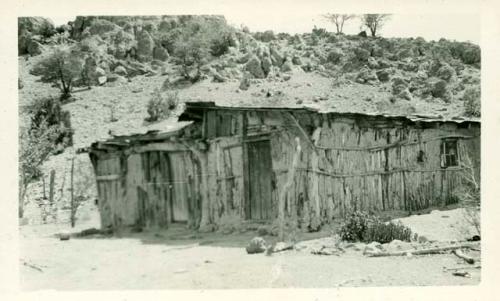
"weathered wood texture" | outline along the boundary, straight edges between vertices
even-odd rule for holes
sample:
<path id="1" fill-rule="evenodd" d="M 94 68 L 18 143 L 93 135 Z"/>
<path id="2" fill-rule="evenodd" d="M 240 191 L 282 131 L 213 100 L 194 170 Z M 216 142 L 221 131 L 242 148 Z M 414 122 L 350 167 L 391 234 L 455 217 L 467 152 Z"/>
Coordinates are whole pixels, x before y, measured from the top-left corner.
<path id="1" fill-rule="evenodd" d="M 460 166 L 442 168 L 440 149 L 444 138 L 456 139 L 459 156 L 471 156 L 479 174 L 479 141 L 480 129 L 476 127 L 466 127 L 452 123 L 436 123 L 419 125 L 370 117 L 365 120 L 358 120 L 326 114 L 321 115 L 312 113 L 294 114 L 297 125 L 284 113 L 247 111 L 248 120 L 246 140 L 258 139 L 267 133 L 271 148 L 273 187 L 271 205 L 271 217 L 276 218 L 278 213 L 276 206 L 280 190 L 285 185 L 288 171 L 293 159 L 295 137 L 308 136 L 298 165 L 291 193 L 285 207 L 287 218 L 298 218 L 306 227 L 317 221 L 324 223 L 336 217 L 341 217 L 353 210 L 367 210 L 371 211 L 396 210 L 412 211 L 456 202 L 453 192 L 460 183 Z M 216 223 L 224 215 L 236 215 L 244 219 L 245 203 L 241 204 L 240 210 L 233 209 L 245 200 L 243 180 L 234 181 L 244 175 L 235 173 L 226 164 L 242 166 L 242 153 L 227 153 L 228 147 L 234 150 L 242 150 L 238 135 L 226 136 L 214 129 L 209 148 L 209 170 L 217 175 L 211 179 L 210 192 L 211 220 Z M 217 127 L 217 122 L 207 120 L 206 124 Z M 217 120 L 217 115 L 214 111 L 211 116 Z M 235 183 L 239 194 L 234 193 Z M 250 170 L 249 179 L 254 179 Z M 249 183 L 250 195 L 253 186 Z M 235 117 L 241 113 L 235 112 Z"/>
<path id="2" fill-rule="evenodd" d="M 188 222 L 189 227 L 197 227 L 201 218 L 200 209 L 201 204 L 200 193 L 200 175 L 199 166 L 193 159 L 191 151 L 180 150 L 182 151 L 147 151 L 140 153 L 127 154 L 123 152 L 117 152 L 113 155 L 108 155 L 96 160 L 95 167 L 97 177 L 99 200 L 101 215 L 101 223 L 104 228 L 110 226 L 117 227 L 124 225 L 135 225 L 147 227 L 167 227 L 170 222 Z"/>
<path id="3" fill-rule="evenodd" d="M 196 228 L 201 223 L 218 225 L 228 219 L 273 220 L 279 216 L 278 200 L 284 186 L 288 190 L 283 208 L 285 218 L 296 219 L 303 227 L 314 227 L 355 210 L 377 211 L 392 210 L 412 211 L 456 202 L 454 191 L 460 184 L 461 166 L 442 166 L 442 144 L 445 139 L 456 141 L 459 163 L 467 156 L 471 159 L 479 177 L 480 155 L 480 128 L 478 124 L 438 123 L 421 123 L 378 117 L 355 118 L 338 114 L 322 114 L 307 112 L 253 111 L 237 111 L 209 110 L 204 113 L 205 119 L 194 125 L 203 128 L 197 131 L 201 136 L 187 138 L 185 143 L 169 142 L 154 142 L 116 152 L 117 158 L 109 154 L 97 155 L 96 166 L 103 225 L 138 224 L 165 227 L 172 221 L 187 221 L 190 226 Z M 288 175 L 295 153 L 296 137 L 302 141 L 302 150 L 294 168 L 293 183 L 287 186 Z M 208 148 L 199 150 L 196 139 L 204 139 Z"/>

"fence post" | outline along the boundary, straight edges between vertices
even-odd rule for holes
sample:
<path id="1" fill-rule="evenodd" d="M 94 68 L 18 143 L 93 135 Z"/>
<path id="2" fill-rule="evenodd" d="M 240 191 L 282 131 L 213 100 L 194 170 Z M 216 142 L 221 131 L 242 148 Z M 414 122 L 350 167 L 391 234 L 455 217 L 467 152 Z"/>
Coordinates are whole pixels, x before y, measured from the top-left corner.
<path id="1" fill-rule="evenodd" d="M 54 200 L 54 190 L 55 174 L 55 170 L 51 170 L 50 174 L 49 187 L 49 203 L 52 204 Z"/>
<path id="2" fill-rule="evenodd" d="M 70 215 L 71 225 L 72 229 L 75 225 L 75 214 L 76 208 L 74 201 L 74 180 L 73 182 L 74 174 L 74 156 L 71 161 L 71 173 L 70 178 L 71 194 L 70 198 L 71 210 Z"/>

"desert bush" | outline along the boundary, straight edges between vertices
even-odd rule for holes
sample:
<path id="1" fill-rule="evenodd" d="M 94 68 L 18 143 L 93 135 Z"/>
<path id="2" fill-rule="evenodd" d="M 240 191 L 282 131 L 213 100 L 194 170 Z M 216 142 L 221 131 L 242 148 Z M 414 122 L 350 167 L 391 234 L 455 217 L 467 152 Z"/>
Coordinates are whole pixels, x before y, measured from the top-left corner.
<path id="1" fill-rule="evenodd" d="M 381 243 L 387 243 L 396 239 L 404 241 L 410 241 L 412 238 L 412 230 L 400 223 L 401 222 L 396 223 L 392 222 L 384 223 L 379 218 L 360 211 L 353 211 L 346 219 L 340 230 L 340 237 L 342 240 L 354 242 L 358 241 L 367 242 L 375 241 Z"/>
<path id="2" fill-rule="evenodd" d="M 381 221 L 377 218 L 372 219 L 363 235 L 363 242 L 371 242 L 388 243 L 394 240 L 411 241 L 412 237 L 412 233 L 411 229 L 405 226 L 400 222 L 395 223 L 391 221 L 392 222 L 385 223 Z"/>
<path id="3" fill-rule="evenodd" d="M 475 229 L 477 235 L 480 235 L 481 230 L 480 219 L 480 212 L 481 204 L 480 197 L 481 193 L 479 175 L 479 171 L 475 169 L 469 155 L 465 154 L 460 163 L 462 169 L 461 174 L 461 185 L 457 186 L 458 188 L 454 191 L 454 195 L 458 198 L 459 203 L 465 208 L 464 219 L 467 224 Z"/>
<path id="4" fill-rule="evenodd" d="M 459 59 L 465 64 L 473 65 L 474 64 L 479 64 L 481 59 L 480 47 L 476 45 L 469 43 L 465 42 L 445 41 L 439 41 L 445 44 L 448 49 L 450 53 L 454 58 Z"/>
<path id="5" fill-rule="evenodd" d="M 277 37 L 277 39 L 282 40 L 292 41 L 292 37 L 289 33 L 283 32 L 281 32 L 276 35 Z"/>
<path id="6" fill-rule="evenodd" d="M 403 78 L 399 77 L 394 77 L 392 80 L 392 94 L 394 95 L 398 95 L 408 87 L 408 84 Z"/>
<path id="7" fill-rule="evenodd" d="M 440 98 L 446 101 L 449 101 L 449 92 L 446 81 L 442 80 L 438 80 L 430 83 L 430 93 L 431 93 L 433 97 Z"/>
<path id="8" fill-rule="evenodd" d="M 461 57 L 462 61 L 466 64 L 480 64 L 481 60 L 481 52 L 479 47 L 478 46 L 474 46 L 467 49 L 462 53 Z"/>
<path id="9" fill-rule="evenodd" d="M 276 40 L 277 38 L 275 34 L 272 30 L 266 30 L 268 31 L 260 32 L 255 32 L 253 35 L 253 37 L 257 40 L 264 42 L 268 42 Z"/>
<path id="10" fill-rule="evenodd" d="M 315 25 L 314 28 L 312 30 L 312 35 L 314 35 L 320 38 L 323 38 L 329 36 L 329 35 L 326 29 L 322 28 L 317 28 Z"/>
<path id="11" fill-rule="evenodd" d="M 366 62 L 370 56 L 370 52 L 367 50 L 360 47 L 356 47 L 355 49 L 354 47 L 354 56 L 355 60 L 362 62 Z"/>
<path id="12" fill-rule="evenodd" d="M 212 56 L 218 57 L 228 52 L 229 47 L 235 46 L 235 40 L 231 33 L 227 32 L 228 33 L 223 33 L 219 38 L 215 39 L 211 42 L 210 48 L 210 52 Z"/>
<path id="13" fill-rule="evenodd" d="M 465 90 L 462 100 L 463 98 L 465 110 L 465 115 L 469 116 L 480 117 L 481 113 L 481 93 L 479 88 L 469 88 Z"/>
<path id="14" fill-rule="evenodd" d="M 34 102 L 34 104 L 28 107 L 26 112 L 30 117 L 30 122 L 28 127 L 20 127 L 19 134 L 19 192 L 20 216 L 22 216 L 22 206 L 26 190 L 29 184 L 41 175 L 40 167 L 49 155 L 57 152 L 65 147 L 72 145 L 73 130 L 71 128 L 70 117 L 69 112 L 62 110 L 59 100 L 51 98 L 44 98 Z"/>
<path id="15" fill-rule="evenodd" d="M 355 211 L 349 214 L 341 228 L 339 234 L 341 239 L 347 241 L 362 241 L 364 234 L 368 227 L 369 219 L 370 218 L 368 214 L 360 211 Z"/>
<path id="16" fill-rule="evenodd" d="M 331 63 L 335 64 L 339 63 L 342 57 L 343 57 L 343 53 L 339 50 L 338 49 L 334 49 L 330 51 L 329 52 L 327 56 L 327 61 Z"/>
<path id="17" fill-rule="evenodd" d="M 455 71 L 450 65 L 446 64 L 442 64 L 439 68 L 436 73 L 437 77 L 448 82 L 451 80 L 455 73 Z"/>
<path id="18" fill-rule="evenodd" d="M 146 121 L 153 122 L 161 120 L 169 117 L 173 110 L 175 110 L 179 102 L 178 91 L 170 91 L 166 93 L 165 97 L 159 89 L 155 89 L 150 100 L 148 101 L 147 106 L 147 111 L 149 116 L 146 119 Z"/>

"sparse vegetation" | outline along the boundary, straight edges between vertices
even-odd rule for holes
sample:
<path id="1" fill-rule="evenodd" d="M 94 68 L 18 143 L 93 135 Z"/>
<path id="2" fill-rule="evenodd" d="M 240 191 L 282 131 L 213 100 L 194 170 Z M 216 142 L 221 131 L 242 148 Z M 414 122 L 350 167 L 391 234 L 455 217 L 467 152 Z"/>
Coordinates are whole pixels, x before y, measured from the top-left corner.
<path id="1" fill-rule="evenodd" d="M 465 209 L 464 218 L 467 224 L 473 227 L 476 231 L 475 235 L 480 235 L 481 233 L 480 213 L 481 207 L 481 193 L 479 176 L 479 171 L 475 169 L 473 164 L 469 156 L 466 154 L 460 164 L 462 171 L 461 177 L 462 185 L 459 185 L 455 193 L 460 203 Z"/>
<path id="2" fill-rule="evenodd" d="M 469 88 L 465 90 L 463 97 L 465 111 L 465 115 L 470 116 L 476 117 L 480 117 L 481 115 L 481 95 L 480 88 Z"/>
<path id="3" fill-rule="evenodd" d="M 32 119 L 29 126 L 20 128 L 19 139 L 20 146 L 19 151 L 19 214 L 21 218 L 23 214 L 23 209 L 24 197 L 29 184 L 38 179 L 41 175 L 41 166 L 48 156 L 62 150 L 66 147 L 72 145 L 72 139 L 73 131 L 70 123 L 68 111 L 62 111 L 59 101 L 52 98 L 47 98 L 39 100 L 27 110 Z"/>
<path id="4" fill-rule="evenodd" d="M 379 218 L 360 211 L 353 211 L 346 219 L 340 230 L 340 238 L 346 241 L 355 242 L 359 241 L 364 242 L 370 242 L 375 241 L 381 243 L 388 243 L 395 239 L 405 241 L 409 241 L 413 238 L 411 229 L 400 223 L 389 222 L 387 223 L 382 222 Z"/>
<path id="5" fill-rule="evenodd" d="M 76 81 L 81 77 L 84 65 L 84 61 L 78 49 L 69 45 L 58 45 L 48 52 L 32 70 L 33 74 L 41 76 L 42 81 L 50 82 L 57 86 L 62 91 L 61 99 L 68 99 L 71 95 L 72 90 Z"/>
<path id="6" fill-rule="evenodd" d="M 169 117 L 173 110 L 175 110 L 179 102 L 178 91 L 171 91 L 167 92 L 165 96 L 161 93 L 160 89 L 155 89 L 150 100 L 147 105 L 147 111 L 149 116 L 146 119 L 146 121 L 153 122 L 161 120 Z"/>

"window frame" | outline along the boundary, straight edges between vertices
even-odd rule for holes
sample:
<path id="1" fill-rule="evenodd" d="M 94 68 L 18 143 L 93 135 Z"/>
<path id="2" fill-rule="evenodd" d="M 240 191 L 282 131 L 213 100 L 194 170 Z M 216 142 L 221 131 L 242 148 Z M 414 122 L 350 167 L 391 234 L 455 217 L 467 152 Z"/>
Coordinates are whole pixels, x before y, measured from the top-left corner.
<path id="1" fill-rule="evenodd" d="M 458 167 L 460 162 L 459 158 L 458 145 L 458 139 L 453 138 L 453 139 L 447 138 L 449 139 L 443 139 L 441 143 L 441 150 L 440 154 L 441 158 L 441 167 L 443 168 Z"/>

